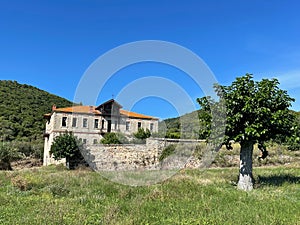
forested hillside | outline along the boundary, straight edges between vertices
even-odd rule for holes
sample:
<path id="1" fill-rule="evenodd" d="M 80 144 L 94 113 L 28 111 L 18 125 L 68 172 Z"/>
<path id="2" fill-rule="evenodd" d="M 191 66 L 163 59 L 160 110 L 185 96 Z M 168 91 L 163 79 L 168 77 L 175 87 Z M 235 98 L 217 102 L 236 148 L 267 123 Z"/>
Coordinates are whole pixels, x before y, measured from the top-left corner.
<path id="1" fill-rule="evenodd" d="M 199 122 L 199 116 L 201 116 L 201 110 L 197 110 L 190 113 L 188 113 L 180 117 L 166 119 L 160 122 L 159 123 L 159 136 L 164 136 L 168 138 L 185 138 L 189 139 L 192 138 L 199 139 L 199 131 L 200 127 Z"/>
<path id="2" fill-rule="evenodd" d="M 32 149 L 32 144 L 37 145 L 41 148 L 43 141 L 43 133 L 45 122 L 43 118 L 43 114 L 50 112 L 53 104 L 55 104 L 59 107 L 72 106 L 71 102 L 65 99 L 46 92 L 35 87 L 24 84 L 20 84 L 15 81 L 0 80 L 0 85 L 0 141 L 13 141 L 21 143 L 20 147 L 28 146 Z"/>

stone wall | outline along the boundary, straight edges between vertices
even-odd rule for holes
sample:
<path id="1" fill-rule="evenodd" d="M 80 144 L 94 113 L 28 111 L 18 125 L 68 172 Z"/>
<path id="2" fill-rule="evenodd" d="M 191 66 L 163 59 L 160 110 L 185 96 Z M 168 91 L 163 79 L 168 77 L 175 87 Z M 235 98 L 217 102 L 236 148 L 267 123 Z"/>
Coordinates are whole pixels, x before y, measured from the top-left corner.
<path id="1" fill-rule="evenodd" d="M 82 153 L 86 161 L 93 169 L 97 171 L 140 170 L 149 170 L 170 169 L 178 167 L 182 168 L 188 160 L 185 158 L 180 158 L 181 156 L 176 155 L 177 158 L 172 157 L 162 162 L 159 162 L 159 157 L 165 147 L 171 144 L 180 143 L 187 145 L 194 145 L 200 141 L 198 140 L 185 140 L 149 138 L 146 142 L 146 144 L 138 144 L 116 145 L 90 145 L 86 146 L 82 151 Z"/>

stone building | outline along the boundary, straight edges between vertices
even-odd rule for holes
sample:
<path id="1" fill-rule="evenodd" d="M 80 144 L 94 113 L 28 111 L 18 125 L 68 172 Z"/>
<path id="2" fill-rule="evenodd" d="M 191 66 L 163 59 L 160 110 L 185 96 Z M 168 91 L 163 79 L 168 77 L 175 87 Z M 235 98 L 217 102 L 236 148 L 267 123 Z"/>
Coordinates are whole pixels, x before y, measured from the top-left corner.
<path id="1" fill-rule="evenodd" d="M 67 131 L 71 131 L 77 138 L 87 145 L 94 145 L 99 143 L 105 133 L 114 132 L 119 132 L 126 135 L 130 135 L 138 131 L 139 128 L 149 129 L 152 132 L 158 132 L 158 119 L 154 117 L 128 111 L 121 109 L 122 107 L 119 103 L 112 99 L 96 107 L 94 106 L 75 106 L 63 108 L 56 108 L 54 105 L 51 113 L 43 115 L 47 121 L 46 124 L 46 129 L 44 135 L 45 140 L 44 147 L 44 159 L 43 164 L 46 165 L 56 163 L 49 153 L 54 139 L 58 135 Z"/>

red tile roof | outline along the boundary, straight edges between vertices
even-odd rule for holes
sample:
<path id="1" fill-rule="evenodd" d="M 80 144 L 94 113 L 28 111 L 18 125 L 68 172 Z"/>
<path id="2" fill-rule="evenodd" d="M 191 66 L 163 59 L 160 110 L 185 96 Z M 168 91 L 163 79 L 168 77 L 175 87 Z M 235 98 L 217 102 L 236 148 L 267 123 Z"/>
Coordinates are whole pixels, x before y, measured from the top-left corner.
<path id="1" fill-rule="evenodd" d="M 73 113 L 73 112 L 76 113 L 87 113 L 96 114 L 100 115 L 101 114 L 100 111 L 96 110 L 94 106 L 74 106 L 70 107 L 62 108 L 57 108 L 52 111 L 56 112 L 60 112 Z"/>
<path id="2" fill-rule="evenodd" d="M 81 113 L 92 114 L 101 115 L 101 113 L 98 109 L 97 111 L 95 106 L 73 106 L 71 107 L 61 108 L 57 108 L 52 111 L 54 112 L 73 113 Z M 133 118 L 148 119 L 152 119 L 157 120 L 159 119 L 151 116 L 128 111 L 126 110 L 120 109 L 120 114 L 126 116 Z M 50 116 L 50 114 L 46 114 L 43 116 Z"/>
<path id="3" fill-rule="evenodd" d="M 135 118 L 147 119 L 151 119 L 158 120 L 158 119 L 154 117 L 141 114 L 133 112 L 128 111 L 121 109 L 120 110 L 120 114 L 130 117 Z"/>

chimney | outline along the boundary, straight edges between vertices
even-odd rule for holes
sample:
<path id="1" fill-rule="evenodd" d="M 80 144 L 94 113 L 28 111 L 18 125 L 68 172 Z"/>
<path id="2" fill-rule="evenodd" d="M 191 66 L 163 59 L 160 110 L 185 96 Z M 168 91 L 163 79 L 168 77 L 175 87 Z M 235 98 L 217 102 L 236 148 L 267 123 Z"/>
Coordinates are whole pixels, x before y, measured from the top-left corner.
<path id="1" fill-rule="evenodd" d="M 94 107 L 93 106 L 89 106 L 89 112 L 92 113 L 93 113 Z"/>
<path id="2" fill-rule="evenodd" d="M 52 111 L 56 110 L 56 106 L 55 103 L 52 107 Z"/>

